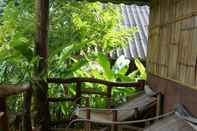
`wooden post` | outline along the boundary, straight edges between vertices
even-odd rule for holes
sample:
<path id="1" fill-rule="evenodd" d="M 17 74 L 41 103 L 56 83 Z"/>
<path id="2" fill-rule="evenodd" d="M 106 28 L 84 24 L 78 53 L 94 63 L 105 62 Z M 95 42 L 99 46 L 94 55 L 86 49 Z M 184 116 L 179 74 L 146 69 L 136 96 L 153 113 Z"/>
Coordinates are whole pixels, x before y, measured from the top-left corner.
<path id="1" fill-rule="evenodd" d="M 161 115 L 162 111 L 162 97 L 161 93 L 159 93 L 157 94 L 157 98 L 156 111 L 156 116 L 157 116 Z"/>
<path id="2" fill-rule="evenodd" d="M 81 103 L 81 83 L 79 82 L 77 82 L 76 89 L 76 101 L 77 99 L 76 103 L 79 104 Z"/>
<path id="3" fill-rule="evenodd" d="M 39 59 L 39 63 L 38 66 L 35 67 L 34 75 L 35 83 L 34 81 L 35 91 L 35 105 L 37 112 L 35 120 L 36 127 L 39 126 L 40 130 L 43 131 L 48 131 L 49 129 L 49 124 L 50 120 L 48 104 L 48 85 L 45 79 L 46 77 L 47 79 L 47 74 L 48 62 L 47 64 L 48 58 L 48 47 L 47 49 L 48 43 L 48 27 L 49 7 L 49 0 L 36 0 L 37 16 L 37 35 L 35 48 L 35 52 Z"/>
<path id="4" fill-rule="evenodd" d="M 31 106 L 31 102 L 32 94 L 32 90 L 30 90 L 26 92 L 24 96 L 24 115 L 23 126 L 23 130 L 26 131 L 32 131 L 31 116 L 31 110 L 30 112 Z"/>
<path id="5" fill-rule="evenodd" d="M 3 114 L 0 119 L 0 131 L 9 131 L 8 118 L 7 114 L 6 99 L 5 97 L 1 97 L 0 100 L 0 112 L 4 113 Z"/>
<path id="6" fill-rule="evenodd" d="M 91 131 L 91 123 L 89 122 L 85 122 L 85 131 Z M 86 119 L 89 120 L 91 119 L 91 110 L 89 109 L 87 109 Z"/>
<path id="7" fill-rule="evenodd" d="M 113 116 L 113 122 L 117 122 L 118 120 L 118 111 L 117 110 L 113 110 L 112 112 Z M 112 127 L 112 131 L 118 131 L 118 125 L 117 124 L 113 124 Z"/>
<path id="8" fill-rule="evenodd" d="M 108 108 L 111 108 L 112 106 L 112 87 L 110 86 L 108 86 L 107 91 L 107 104 Z"/>

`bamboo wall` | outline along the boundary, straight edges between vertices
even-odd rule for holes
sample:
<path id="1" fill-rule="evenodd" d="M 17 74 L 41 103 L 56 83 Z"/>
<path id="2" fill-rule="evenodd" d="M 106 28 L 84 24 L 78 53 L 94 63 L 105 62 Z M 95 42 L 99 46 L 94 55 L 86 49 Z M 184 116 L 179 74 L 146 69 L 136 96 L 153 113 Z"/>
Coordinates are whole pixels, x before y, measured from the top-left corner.
<path id="1" fill-rule="evenodd" d="M 197 0 L 152 0 L 151 7 L 150 23 L 149 32 L 149 42 L 147 62 L 147 69 L 149 73 L 155 75 L 160 76 L 164 78 L 172 79 L 178 81 L 180 81 L 191 86 L 192 87 L 197 89 Z"/>

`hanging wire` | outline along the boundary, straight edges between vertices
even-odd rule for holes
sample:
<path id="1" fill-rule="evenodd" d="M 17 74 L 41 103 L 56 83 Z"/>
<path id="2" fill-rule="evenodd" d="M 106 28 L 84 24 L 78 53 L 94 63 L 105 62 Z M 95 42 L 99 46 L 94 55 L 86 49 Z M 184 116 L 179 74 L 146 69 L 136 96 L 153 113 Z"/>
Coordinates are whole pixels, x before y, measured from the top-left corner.
<path id="1" fill-rule="evenodd" d="M 169 112 L 162 115 L 161 115 L 154 117 L 146 119 L 138 120 L 130 121 L 116 122 L 112 121 L 108 121 L 104 122 L 105 121 L 100 121 L 85 119 L 77 119 L 73 120 L 69 123 L 65 129 L 65 131 L 67 131 L 72 124 L 76 122 L 89 122 L 93 123 L 106 124 L 113 125 L 111 124 L 119 125 L 134 124 L 147 122 L 156 120 L 167 117 L 168 116 L 170 116 L 174 114 L 174 110 L 173 112 Z"/>

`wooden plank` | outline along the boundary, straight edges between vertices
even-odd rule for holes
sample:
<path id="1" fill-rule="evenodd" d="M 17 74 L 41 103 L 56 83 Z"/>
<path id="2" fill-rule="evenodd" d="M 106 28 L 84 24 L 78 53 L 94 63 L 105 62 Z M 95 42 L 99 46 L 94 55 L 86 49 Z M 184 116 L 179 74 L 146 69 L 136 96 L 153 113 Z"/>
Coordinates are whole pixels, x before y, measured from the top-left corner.
<path id="1" fill-rule="evenodd" d="M 30 89 L 30 84 L 25 84 L 21 85 L 0 85 L 0 97 L 5 97 L 18 94 L 19 93 L 25 92 L 26 91 Z"/>

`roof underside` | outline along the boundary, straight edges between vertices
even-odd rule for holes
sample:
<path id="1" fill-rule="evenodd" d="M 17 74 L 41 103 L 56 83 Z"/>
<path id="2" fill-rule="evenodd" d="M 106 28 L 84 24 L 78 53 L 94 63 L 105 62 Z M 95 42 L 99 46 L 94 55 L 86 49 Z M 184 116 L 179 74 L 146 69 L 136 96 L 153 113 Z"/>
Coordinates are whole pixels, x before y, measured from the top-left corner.
<path id="1" fill-rule="evenodd" d="M 143 5 L 149 5 L 150 1 L 151 0 L 88 0 L 86 1 L 92 2 L 101 1 L 99 2 L 105 3 L 112 2 L 110 3 L 119 4 L 127 4 L 132 5 L 130 4 Z M 80 1 L 84 1 L 82 0 L 77 0 Z"/>

